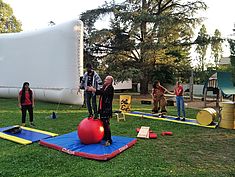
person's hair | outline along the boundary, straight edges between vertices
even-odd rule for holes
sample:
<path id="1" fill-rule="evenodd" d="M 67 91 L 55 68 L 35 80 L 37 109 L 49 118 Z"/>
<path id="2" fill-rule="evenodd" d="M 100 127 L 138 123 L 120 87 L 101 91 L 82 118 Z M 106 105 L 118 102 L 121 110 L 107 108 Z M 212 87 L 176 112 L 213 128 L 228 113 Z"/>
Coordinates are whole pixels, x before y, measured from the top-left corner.
<path id="1" fill-rule="evenodd" d="M 177 81 L 178 85 L 179 84 L 183 83 L 181 81 Z"/>
<path id="2" fill-rule="evenodd" d="M 157 83 L 160 83 L 160 81 L 158 80 L 153 83 L 153 88 L 156 88 Z"/>
<path id="3" fill-rule="evenodd" d="M 91 63 L 87 63 L 86 66 L 86 68 L 92 69 L 93 68 Z"/>
<path id="4" fill-rule="evenodd" d="M 22 88 L 21 102 L 22 103 L 24 103 L 25 99 L 25 86 L 28 85 L 29 86 L 29 82 L 24 82 Z M 30 95 L 30 100 L 32 100 L 32 91 L 29 87 L 28 90 Z"/>
<path id="5" fill-rule="evenodd" d="M 110 83 L 113 84 L 114 80 L 112 76 L 111 75 L 107 75 L 109 76 L 106 76 L 106 78 L 110 78 L 112 82 Z"/>

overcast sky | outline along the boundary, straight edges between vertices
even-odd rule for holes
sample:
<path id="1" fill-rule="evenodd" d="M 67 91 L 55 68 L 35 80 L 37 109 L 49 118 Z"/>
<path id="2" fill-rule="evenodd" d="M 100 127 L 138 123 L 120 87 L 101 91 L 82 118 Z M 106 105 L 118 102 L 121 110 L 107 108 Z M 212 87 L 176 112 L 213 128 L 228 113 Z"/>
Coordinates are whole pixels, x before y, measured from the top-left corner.
<path id="1" fill-rule="evenodd" d="M 104 4 L 105 0 L 87 0 L 83 1 L 75 0 L 3 0 L 4 2 L 9 4 L 13 8 L 14 14 L 22 23 L 22 27 L 24 31 L 32 30 L 37 29 L 43 28 L 47 26 L 49 21 L 53 21 L 58 24 L 68 20 L 78 18 L 81 13 L 87 10 L 95 8 Z M 213 34 L 216 28 L 221 31 L 223 36 L 226 36 L 232 33 L 232 30 L 234 26 L 235 18 L 235 0 L 204 0 L 209 7 L 206 13 L 199 14 L 206 17 L 205 24 L 207 28 L 209 33 Z M 123 0 L 115 0 L 118 2 L 123 2 Z M 109 2 L 112 0 L 107 0 L 105 1 Z"/>
<path id="2" fill-rule="evenodd" d="M 13 8 L 13 12 L 17 19 L 22 22 L 22 27 L 23 31 L 29 31 L 33 30 L 48 27 L 49 21 L 53 21 L 57 24 L 62 23 L 66 21 L 79 18 L 79 14 L 87 10 L 96 8 L 104 4 L 105 0 L 89 0 L 82 1 L 76 0 L 3 0 L 3 2 L 7 3 Z M 206 24 L 207 31 L 211 36 L 217 28 L 221 32 L 223 37 L 227 37 L 233 33 L 232 29 L 234 28 L 235 18 L 235 0 L 202 0 L 207 4 L 209 8 L 206 12 L 202 12 L 198 15 L 207 18 L 204 22 L 205 26 Z M 229 51 L 228 47 L 224 47 L 224 55 L 227 56 L 229 55 Z M 107 24 L 104 20 L 103 22 L 98 22 L 101 27 Z M 116 2 L 122 2 L 125 0 L 116 0 Z M 199 26 L 195 32 L 197 34 L 200 27 Z M 108 3 L 112 0 L 106 0 Z"/>

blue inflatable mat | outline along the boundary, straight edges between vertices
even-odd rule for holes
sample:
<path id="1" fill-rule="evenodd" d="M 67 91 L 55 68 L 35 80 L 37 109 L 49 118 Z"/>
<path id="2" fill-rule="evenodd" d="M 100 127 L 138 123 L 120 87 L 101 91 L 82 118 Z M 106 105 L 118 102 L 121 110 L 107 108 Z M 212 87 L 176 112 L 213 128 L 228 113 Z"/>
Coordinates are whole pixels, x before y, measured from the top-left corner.
<path id="1" fill-rule="evenodd" d="M 101 142 L 97 144 L 90 144 L 88 145 L 82 144 L 78 137 L 77 132 L 78 131 L 75 131 L 70 133 L 51 138 L 40 140 L 39 144 L 44 146 L 58 150 L 72 155 L 79 156 L 91 159 L 100 160 L 108 160 L 114 157 L 135 144 L 137 140 L 136 138 L 123 137 L 119 136 L 112 136 L 113 143 L 109 146 L 104 146 L 104 141 Z"/>
<path id="2" fill-rule="evenodd" d="M 178 123 L 192 125 L 204 127 L 211 128 L 216 128 L 216 124 L 214 125 L 207 125 L 209 126 L 199 124 L 196 119 L 194 119 L 186 118 L 185 121 L 178 120 L 174 120 L 177 118 L 174 116 L 164 115 L 164 117 L 157 117 L 156 115 L 149 113 L 140 112 L 136 111 L 132 111 L 134 112 L 126 113 L 125 114 L 125 115 L 129 115 L 131 116 L 147 118 L 151 119 L 167 121 Z"/>
<path id="3" fill-rule="evenodd" d="M 58 134 L 53 133 L 36 129 L 27 127 L 24 127 L 17 125 L 13 126 L 4 127 L 0 128 L 0 138 L 5 139 L 18 143 L 26 145 L 40 140 L 43 139 L 50 137 L 57 136 Z M 21 131 L 17 133 L 10 133 L 12 132 L 8 131 L 10 132 L 6 131 L 15 127 L 20 127 L 21 129 Z"/>

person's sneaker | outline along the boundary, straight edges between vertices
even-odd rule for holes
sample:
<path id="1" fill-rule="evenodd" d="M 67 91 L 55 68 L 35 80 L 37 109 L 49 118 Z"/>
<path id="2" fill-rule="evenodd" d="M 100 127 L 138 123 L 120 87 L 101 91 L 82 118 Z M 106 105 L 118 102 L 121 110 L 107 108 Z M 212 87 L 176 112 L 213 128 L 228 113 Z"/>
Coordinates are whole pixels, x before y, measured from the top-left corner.
<path id="1" fill-rule="evenodd" d="M 24 127 L 27 125 L 24 123 L 23 122 L 21 126 Z"/>
<path id="2" fill-rule="evenodd" d="M 176 117 L 178 118 L 175 118 L 175 120 L 180 120 L 180 117 Z"/>
<path id="3" fill-rule="evenodd" d="M 36 125 L 32 122 L 31 121 L 30 126 L 35 127 Z"/>
<path id="4" fill-rule="evenodd" d="M 110 146 L 112 144 L 108 141 L 106 141 L 104 145 L 105 146 Z"/>
<path id="5" fill-rule="evenodd" d="M 106 146 L 110 146 L 112 143 L 112 141 L 108 140 L 107 140 L 104 145 Z"/>
<path id="6" fill-rule="evenodd" d="M 97 115 L 96 113 L 93 119 L 97 120 L 98 119 L 99 119 L 98 113 Z"/>
<path id="7" fill-rule="evenodd" d="M 167 112 L 167 110 L 161 110 L 161 114 L 162 113 L 166 114 Z"/>
<path id="8" fill-rule="evenodd" d="M 185 117 L 184 119 L 183 117 L 181 121 L 185 121 Z"/>
<path id="9" fill-rule="evenodd" d="M 88 119 L 93 118 L 93 116 L 94 115 L 90 114 L 88 115 Z"/>

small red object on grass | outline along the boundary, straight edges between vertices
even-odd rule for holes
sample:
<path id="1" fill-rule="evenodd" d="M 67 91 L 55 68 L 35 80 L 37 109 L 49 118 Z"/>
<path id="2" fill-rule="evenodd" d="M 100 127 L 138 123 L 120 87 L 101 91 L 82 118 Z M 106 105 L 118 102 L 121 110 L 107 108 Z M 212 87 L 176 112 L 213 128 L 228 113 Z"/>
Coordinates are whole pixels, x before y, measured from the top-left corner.
<path id="1" fill-rule="evenodd" d="M 162 136 L 169 135 L 173 135 L 173 133 L 168 131 L 169 132 L 162 132 L 161 134 Z"/>
<path id="2" fill-rule="evenodd" d="M 156 139 L 157 138 L 157 134 L 155 133 L 150 133 L 149 136 L 150 139 Z"/>

